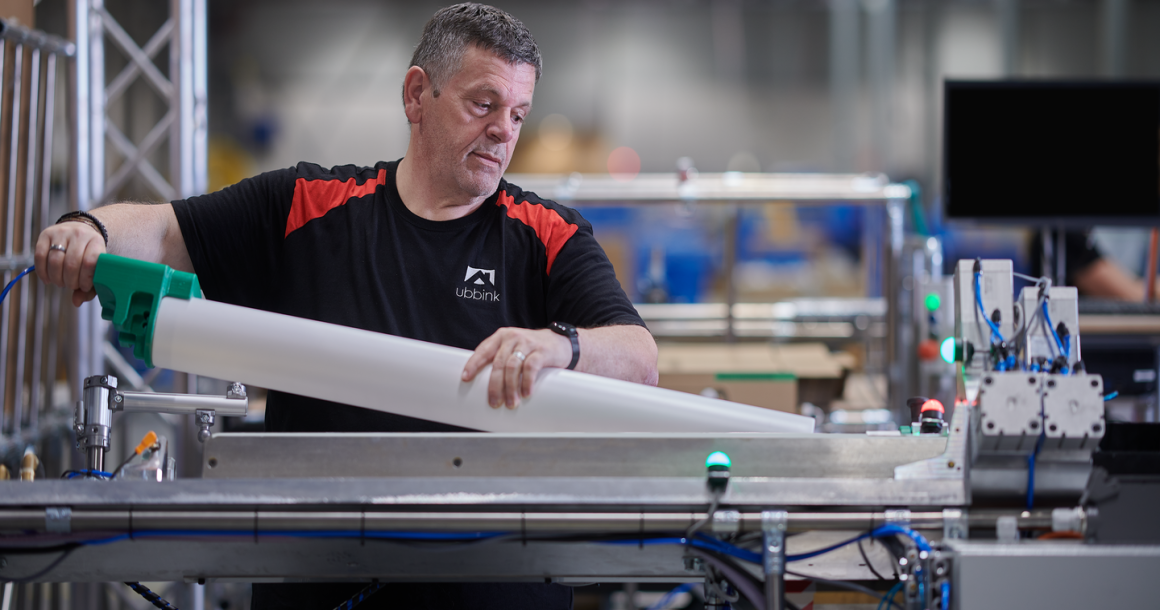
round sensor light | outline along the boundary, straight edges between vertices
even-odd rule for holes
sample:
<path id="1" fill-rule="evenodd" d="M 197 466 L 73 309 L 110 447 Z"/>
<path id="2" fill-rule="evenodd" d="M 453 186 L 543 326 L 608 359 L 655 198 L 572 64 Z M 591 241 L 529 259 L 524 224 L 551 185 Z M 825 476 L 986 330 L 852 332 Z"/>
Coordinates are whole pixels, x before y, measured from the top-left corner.
<path id="1" fill-rule="evenodd" d="M 948 337 L 941 342 L 940 350 L 940 354 L 943 360 L 948 363 L 953 363 L 955 360 L 955 341 L 954 337 Z"/>

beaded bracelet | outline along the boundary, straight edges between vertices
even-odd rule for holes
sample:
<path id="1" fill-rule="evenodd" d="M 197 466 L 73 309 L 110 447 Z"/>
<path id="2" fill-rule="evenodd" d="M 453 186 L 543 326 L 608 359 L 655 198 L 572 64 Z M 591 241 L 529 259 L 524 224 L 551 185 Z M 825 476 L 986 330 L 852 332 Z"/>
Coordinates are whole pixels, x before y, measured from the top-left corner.
<path id="1" fill-rule="evenodd" d="M 109 237 L 106 227 L 94 216 L 84 211 L 72 211 L 63 215 L 57 220 L 56 224 L 60 224 L 64 222 L 81 222 L 90 225 L 101 233 L 107 248 Z"/>

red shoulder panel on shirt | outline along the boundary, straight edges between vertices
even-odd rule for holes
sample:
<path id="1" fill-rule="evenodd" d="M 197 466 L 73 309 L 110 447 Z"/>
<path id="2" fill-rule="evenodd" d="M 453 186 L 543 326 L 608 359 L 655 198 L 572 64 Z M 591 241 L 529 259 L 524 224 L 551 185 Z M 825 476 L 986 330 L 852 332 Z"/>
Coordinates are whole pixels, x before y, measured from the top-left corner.
<path id="1" fill-rule="evenodd" d="M 545 247 L 547 258 L 546 274 L 550 275 L 552 266 L 560 250 L 578 229 L 577 225 L 568 223 L 558 212 L 546 206 L 523 201 L 516 203 L 513 197 L 505 191 L 500 191 L 497 200 L 497 205 L 504 207 L 509 217 L 520 221 L 532 228 Z"/>
<path id="2" fill-rule="evenodd" d="M 308 180 L 302 177 L 296 180 L 292 204 L 286 223 L 285 237 L 305 225 L 309 221 L 323 216 L 332 209 L 344 204 L 350 199 L 373 194 L 378 186 L 386 184 L 387 173 L 385 169 L 379 169 L 377 176 L 374 180 L 367 180 L 362 184 L 357 184 L 356 178 L 351 178 L 345 181 L 335 180 Z"/>

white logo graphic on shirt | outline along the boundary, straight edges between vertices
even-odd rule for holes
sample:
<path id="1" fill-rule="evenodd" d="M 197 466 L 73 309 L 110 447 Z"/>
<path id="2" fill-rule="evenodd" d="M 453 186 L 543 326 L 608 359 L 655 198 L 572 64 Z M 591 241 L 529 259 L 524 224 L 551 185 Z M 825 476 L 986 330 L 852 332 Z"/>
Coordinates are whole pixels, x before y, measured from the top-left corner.
<path id="1" fill-rule="evenodd" d="M 468 265 L 462 285 L 456 289 L 456 296 L 464 299 L 491 302 L 500 302 L 500 294 L 495 288 L 495 269 L 477 268 Z"/>
<path id="2" fill-rule="evenodd" d="M 495 283 L 495 270 L 481 269 L 467 266 L 464 282 L 470 282 L 477 285 L 489 285 L 494 287 Z"/>

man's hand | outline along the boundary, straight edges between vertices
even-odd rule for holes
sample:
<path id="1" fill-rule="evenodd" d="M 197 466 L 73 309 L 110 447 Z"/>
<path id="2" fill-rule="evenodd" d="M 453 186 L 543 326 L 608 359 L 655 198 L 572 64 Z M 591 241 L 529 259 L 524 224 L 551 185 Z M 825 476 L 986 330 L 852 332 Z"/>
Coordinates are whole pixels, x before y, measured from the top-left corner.
<path id="1" fill-rule="evenodd" d="M 73 306 L 78 306 L 96 296 L 93 284 L 95 268 L 99 255 L 106 252 L 104 238 L 98 230 L 84 222 L 69 221 L 50 226 L 40 234 L 35 249 L 35 263 L 37 275 L 42 282 L 71 290 Z"/>
<path id="2" fill-rule="evenodd" d="M 508 327 L 500 329 L 481 343 L 467 362 L 462 375 L 463 381 L 471 381 L 487 364 L 493 364 L 488 389 L 488 404 L 497 409 L 502 403 L 512 410 L 518 405 L 521 399 L 530 397 L 533 383 L 541 369 L 545 367 L 567 368 L 573 358 L 570 339 L 547 329 L 534 330 Z"/>

